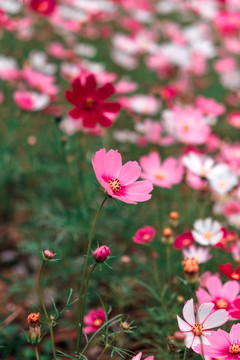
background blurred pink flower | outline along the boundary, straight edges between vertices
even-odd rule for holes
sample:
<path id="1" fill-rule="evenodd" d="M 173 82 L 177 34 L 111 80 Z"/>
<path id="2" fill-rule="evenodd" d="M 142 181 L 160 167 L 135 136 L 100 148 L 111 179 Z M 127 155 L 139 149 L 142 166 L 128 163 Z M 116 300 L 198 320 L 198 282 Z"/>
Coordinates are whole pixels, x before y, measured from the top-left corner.
<path id="1" fill-rule="evenodd" d="M 184 168 L 180 161 L 171 157 L 167 158 L 161 165 L 161 160 L 159 154 L 156 152 L 152 152 L 148 155 L 140 157 L 140 164 L 143 170 L 140 176 L 144 179 L 147 179 L 152 181 L 154 185 L 166 188 L 170 188 L 174 185 L 179 183 L 182 179 L 184 171 Z"/>
<path id="2" fill-rule="evenodd" d="M 151 243 L 156 233 L 156 231 L 153 227 L 147 226 L 144 227 L 139 229 L 138 229 L 134 236 L 133 237 L 133 241 L 136 243 L 142 244 L 146 244 Z"/>

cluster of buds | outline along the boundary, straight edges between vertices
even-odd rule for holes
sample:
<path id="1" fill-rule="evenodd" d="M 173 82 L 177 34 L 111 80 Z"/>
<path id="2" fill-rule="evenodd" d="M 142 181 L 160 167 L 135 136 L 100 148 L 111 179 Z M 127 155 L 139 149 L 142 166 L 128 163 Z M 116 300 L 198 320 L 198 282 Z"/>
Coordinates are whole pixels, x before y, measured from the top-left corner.
<path id="1" fill-rule="evenodd" d="M 30 313 L 32 314 L 28 315 L 27 320 L 29 327 L 29 333 L 28 331 L 29 337 L 29 342 L 35 346 L 36 345 L 41 341 L 41 337 L 40 322 L 40 313 Z"/>
<path id="2" fill-rule="evenodd" d="M 184 272 L 186 280 L 191 283 L 194 283 L 199 281 L 199 261 L 197 258 L 193 257 L 191 258 L 185 258 L 182 262 Z"/>
<path id="3" fill-rule="evenodd" d="M 162 243 L 166 244 L 167 245 L 172 245 L 174 241 L 173 232 L 171 228 L 167 227 L 163 229 L 162 236 Z"/>
<path id="4" fill-rule="evenodd" d="M 110 249 L 105 245 L 98 247 L 93 253 L 93 258 L 94 258 L 96 262 L 100 263 L 104 263 L 102 262 L 106 261 L 110 254 Z"/>
<path id="5" fill-rule="evenodd" d="M 176 227 L 178 224 L 179 220 L 179 216 L 178 212 L 174 211 L 173 211 L 169 213 L 169 223 L 174 227 Z"/>

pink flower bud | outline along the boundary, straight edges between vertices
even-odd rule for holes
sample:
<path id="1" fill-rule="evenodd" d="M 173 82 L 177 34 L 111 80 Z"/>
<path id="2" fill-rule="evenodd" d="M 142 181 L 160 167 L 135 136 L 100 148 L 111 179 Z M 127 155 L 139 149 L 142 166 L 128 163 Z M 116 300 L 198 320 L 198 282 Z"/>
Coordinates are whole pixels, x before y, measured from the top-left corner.
<path id="1" fill-rule="evenodd" d="M 96 262 L 100 262 L 101 263 L 105 261 L 108 257 L 110 254 L 110 250 L 106 245 L 102 245 L 104 246 L 101 246 L 94 251 L 93 256 L 96 261 Z"/>
<path id="2" fill-rule="evenodd" d="M 55 254 L 54 254 L 49 250 L 45 250 L 44 252 L 44 256 L 45 258 L 50 260 L 54 258 Z"/>

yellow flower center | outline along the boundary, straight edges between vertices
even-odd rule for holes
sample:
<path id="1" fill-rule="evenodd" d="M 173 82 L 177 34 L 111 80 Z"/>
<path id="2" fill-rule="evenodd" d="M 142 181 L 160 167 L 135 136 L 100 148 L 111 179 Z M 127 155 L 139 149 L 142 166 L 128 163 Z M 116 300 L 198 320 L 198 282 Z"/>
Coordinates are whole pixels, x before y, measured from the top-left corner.
<path id="1" fill-rule="evenodd" d="M 95 321 L 94 319 L 93 326 L 98 327 L 100 327 L 103 323 L 104 322 L 100 319 L 96 319 Z"/>
<path id="2" fill-rule="evenodd" d="M 163 180 L 164 178 L 165 177 L 163 172 L 160 171 L 155 174 L 155 178 L 158 180 Z"/>
<path id="3" fill-rule="evenodd" d="M 233 273 L 231 276 L 232 279 L 239 280 L 240 279 L 240 275 L 236 273 Z"/>
<path id="4" fill-rule="evenodd" d="M 233 355 L 240 354 L 240 347 L 235 341 L 235 343 L 230 345 L 229 349 L 229 353 Z"/>
<path id="5" fill-rule="evenodd" d="M 204 238 L 210 241 L 212 239 L 213 235 L 211 232 L 205 232 L 203 236 L 204 236 Z"/>
<path id="6" fill-rule="evenodd" d="M 222 299 L 218 299 L 215 303 L 217 308 L 220 309 L 226 309 L 228 306 L 228 302 L 226 300 Z"/>
<path id="7" fill-rule="evenodd" d="M 121 189 L 121 187 L 120 183 L 118 179 L 114 179 L 112 177 L 109 181 L 109 183 L 110 187 L 113 192 L 116 192 Z"/>
<path id="8" fill-rule="evenodd" d="M 196 323 L 192 328 L 193 333 L 197 336 L 199 336 L 203 334 L 204 330 L 203 325 L 198 323 Z"/>

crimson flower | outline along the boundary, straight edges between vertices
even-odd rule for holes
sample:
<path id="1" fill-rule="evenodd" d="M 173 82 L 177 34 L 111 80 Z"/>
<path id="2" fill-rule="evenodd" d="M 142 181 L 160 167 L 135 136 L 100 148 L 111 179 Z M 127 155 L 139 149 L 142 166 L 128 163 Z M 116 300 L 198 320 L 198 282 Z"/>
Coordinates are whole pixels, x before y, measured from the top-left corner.
<path id="1" fill-rule="evenodd" d="M 109 83 L 104 84 L 103 86 L 97 89 L 96 86 L 96 79 L 93 73 L 86 77 L 84 84 L 80 78 L 76 78 L 72 83 L 73 91 L 67 90 L 65 95 L 66 95 L 67 100 L 72 104 L 76 107 L 70 111 L 69 114 L 73 119 L 82 119 L 82 123 L 84 127 L 90 128 L 94 128 L 97 123 L 105 127 L 108 127 L 112 125 L 113 120 L 110 118 L 109 113 L 113 114 L 118 112 L 120 109 L 120 104 L 116 102 L 109 103 L 104 101 L 116 92 L 115 91 L 113 85 Z"/>
<path id="2" fill-rule="evenodd" d="M 219 266 L 219 270 L 225 275 L 230 278 L 234 280 L 240 280 L 240 266 L 237 267 L 235 272 L 230 262 L 226 264 L 222 265 Z"/>
<path id="3" fill-rule="evenodd" d="M 33 10 L 43 15 L 47 15 L 52 14 L 56 7 L 56 3 L 55 0 L 31 0 L 30 5 Z"/>

